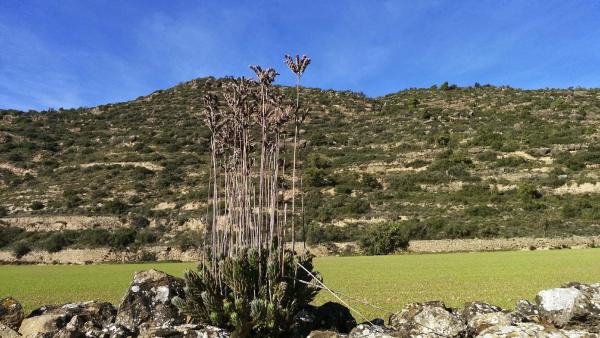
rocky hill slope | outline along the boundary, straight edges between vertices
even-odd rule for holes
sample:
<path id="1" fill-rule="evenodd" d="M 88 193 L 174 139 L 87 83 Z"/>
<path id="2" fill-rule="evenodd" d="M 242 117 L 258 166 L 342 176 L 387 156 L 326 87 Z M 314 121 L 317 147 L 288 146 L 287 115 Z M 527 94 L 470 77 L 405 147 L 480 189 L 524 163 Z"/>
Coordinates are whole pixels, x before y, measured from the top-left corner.
<path id="1" fill-rule="evenodd" d="M 302 150 L 306 235 L 310 242 L 355 240 L 371 225 L 390 221 L 403 223 L 408 237 L 422 239 L 578 235 L 600 235 L 600 89 L 525 90 L 479 85 L 463 88 L 445 84 L 439 87 L 407 90 L 374 99 L 358 93 L 302 88 L 302 101 L 311 111 L 302 131 Z M 202 219 L 206 213 L 208 132 L 203 126 L 201 97 L 209 85 L 214 89 L 227 79 L 201 78 L 127 102 L 87 108 L 31 112 L 0 110 L 0 214 L 4 225 L 0 238 L 1 247 L 23 242 L 57 248 L 47 243 L 48 234 L 35 234 L 44 231 L 63 230 L 58 246 L 124 245 L 174 241 L 184 246 L 197 241 L 189 234 L 202 228 Z M 291 96 L 294 90 L 280 86 L 281 91 Z M 131 227 L 144 230 L 127 233 Z M 98 215 L 98 222 L 88 219 Z"/>

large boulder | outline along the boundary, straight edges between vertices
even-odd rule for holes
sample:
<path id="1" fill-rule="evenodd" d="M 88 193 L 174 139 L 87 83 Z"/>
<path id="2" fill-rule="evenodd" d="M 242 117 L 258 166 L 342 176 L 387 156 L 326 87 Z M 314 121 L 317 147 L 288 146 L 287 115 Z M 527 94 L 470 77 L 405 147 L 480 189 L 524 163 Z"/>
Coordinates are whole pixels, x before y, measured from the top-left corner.
<path id="1" fill-rule="evenodd" d="M 185 323 L 185 317 L 171 301 L 176 296 L 184 298 L 184 281 L 181 279 L 156 270 L 152 269 L 135 273 L 132 282 L 124 296 L 119 308 L 116 318 L 115 324 L 133 332 L 138 332 L 140 325 L 144 324 L 148 327 L 176 326 Z"/>
<path id="2" fill-rule="evenodd" d="M 338 303 L 332 302 L 327 302 L 316 309 L 317 326 L 315 329 L 335 331 L 341 333 L 348 333 L 356 326 L 356 322 L 348 308 Z"/>
<path id="3" fill-rule="evenodd" d="M 454 313 L 441 302 L 435 300 L 434 302 L 418 303 L 412 303 L 405 305 L 400 313 L 392 315 L 389 320 L 389 325 L 396 330 L 404 333 L 410 336 L 431 337 L 460 337 L 465 335 L 467 330 L 466 324 L 460 316 Z"/>
<path id="4" fill-rule="evenodd" d="M 24 317 L 24 314 L 22 306 L 17 300 L 11 297 L 8 297 L 0 300 L 0 323 L 5 325 L 13 330 L 18 330 Z"/>
<path id="5" fill-rule="evenodd" d="M 577 320 L 585 318 L 590 314 L 591 306 L 588 297 L 581 291 L 577 289 L 568 287 L 570 288 L 559 288 L 544 290 L 539 292 L 536 297 L 536 301 L 542 321 L 548 323 L 552 324 L 558 327 L 563 327 L 572 320 Z"/>
<path id="6" fill-rule="evenodd" d="M 100 336 L 103 328 L 113 322 L 116 313 L 116 309 L 112 304 L 103 302 L 91 301 L 89 302 L 67 304 L 60 306 L 46 306 L 36 309 L 26 318 L 22 321 L 19 331 L 23 336 L 29 337 L 34 337 L 38 334 L 51 337 L 77 337 L 81 336 L 94 337 Z"/>

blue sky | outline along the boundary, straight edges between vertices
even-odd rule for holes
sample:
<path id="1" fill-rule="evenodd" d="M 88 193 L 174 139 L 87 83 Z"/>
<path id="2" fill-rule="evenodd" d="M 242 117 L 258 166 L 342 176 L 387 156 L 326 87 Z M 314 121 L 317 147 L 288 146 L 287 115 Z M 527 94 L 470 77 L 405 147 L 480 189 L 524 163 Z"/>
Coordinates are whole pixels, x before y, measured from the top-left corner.
<path id="1" fill-rule="evenodd" d="M 282 74 L 277 83 L 290 85 L 294 81 L 281 61 L 284 53 L 306 53 L 314 59 L 302 82 L 308 86 L 359 91 L 371 96 L 378 96 L 410 87 L 426 87 L 446 81 L 468 86 L 476 82 L 527 88 L 583 86 L 600 87 L 600 1 L 485 1 L 376 1 L 355 0 L 253 1 L 130 0 L 126 1 L 64 0 L 1 0 L 0 5 L 0 108 L 35 109 L 88 106 L 127 100 L 195 78 L 204 76 L 251 75 L 248 63 L 276 67 Z"/>

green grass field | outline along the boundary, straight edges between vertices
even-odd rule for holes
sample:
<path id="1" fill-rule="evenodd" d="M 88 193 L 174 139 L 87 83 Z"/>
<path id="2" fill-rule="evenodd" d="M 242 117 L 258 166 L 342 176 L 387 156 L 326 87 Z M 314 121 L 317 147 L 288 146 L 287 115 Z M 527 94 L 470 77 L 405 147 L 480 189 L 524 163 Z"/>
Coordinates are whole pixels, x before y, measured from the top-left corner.
<path id="1" fill-rule="evenodd" d="M 567 281 L 600 282 L 600 249 L 581 249 L 574 250 L 433 254 L 366 257 L 325 257 L 316 259 L 316 268 L 323 274 L 325 283 L 331 288 L 378 305 L 387 310 L 377 309 L 351 302 L 360 311 L 367 317 L 388 317 L 386 310 L 397 311 L 406 303 L 411 301 L 442 300 L 448 305 L 457 307 L 470 300 L 480 300 L 511 308 L 519 298 L 532 299 L 539 290 L 557 286 Z M 0 266 L 0 297 L 11 295 L 20 300 L 28 311 L 44 304 L 53 304 L 95 299 L 118 303 L 130 281 L 133 271 L 155 268 L 180 277 L 185 269 L 194 267 L 194 263 L 152 263 L 148 264 L 117 264 L 78 266 Z M 323 290 L 315 302 L 320 303 L 333 299 Z"/>

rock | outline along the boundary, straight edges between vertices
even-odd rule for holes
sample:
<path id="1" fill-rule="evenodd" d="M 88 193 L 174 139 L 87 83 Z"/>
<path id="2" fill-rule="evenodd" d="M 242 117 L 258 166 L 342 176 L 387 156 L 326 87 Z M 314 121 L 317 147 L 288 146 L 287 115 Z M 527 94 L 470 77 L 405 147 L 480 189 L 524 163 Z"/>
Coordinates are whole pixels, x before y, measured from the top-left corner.
<path id="1" fill-rule="evenodd" d="M 133 333 L 127 329 L 119 325 L 113 323 L 104 327 L 101 332 L 100 337 L 105 338 L 129 338 L 133 336 Z"/>
<path id="2" fill-rule="evenodd" d="M 563 285 L 562 288 L 572 288 L 576 289 L 580 291 L 587 297 L 589 302 L 591 315 L 595 316 L 600 317 L 600 283 L 592 284 L 593 285 L 584 284 L 576 282 L 572 282 Z"/>
<path id="3" fill-rule="evenodd" d="M 5 325 L 13 330 L 18 330 L 24 317 L 24 314 L 22 306 L 17 300 L 11 297 L 8 297 L 0 300 L 0 323 Z"/>
<path id="4" fill-rule="evenodd" d="M 590 303 L 587 297 L 580 290 L 573 288 L 556 288 L 554 289 L 544 290 L 539 292 L 536 297 L 536 302 L 539 308 L 542 321 L 553 324 L 558 327 L 564 327 L 570 321 L 574 319 L 582 319 L 589 315 L 590 311 Z"/>
<path id="5" fill-rule="evenodd" d="M 560 330 L 560 331 L 565 337 L 572 338 L 600 338 L 599 334 L 576 330 Z"/>
<path id="6" fill-rule="evenodd" d="M 389 338 L 404 337 L 400 333 L 393 330 L 394 329 L 387 328 L 382 325 L 377 325 L 365 323 L 358 325 L 350 331 L 349 338 Z"/>
<path id="7" fill-rule="evenodd" d="M 501 312 L 503 310 L 500 307 L 486 303 L 480 302 L 466 302 L 462 312 L 463 318 L 467 321 L 474 317 L 478 315 L 497 312 Z"/>
<path id="8" fill-rule="evenodd" d="M 466 334 L 467 329 L 466 324 L 460 316 L 451 312 L 451 310 L 445 307 L 444 303 L 436 301 L 434 302 L 406 304 L 400 313 L 392 315 L 389 320 L 390 324 L 393 328 L 410 336 L 435 337 L 443 336 L 446 337 L 460 337 Z"/>
<path id="9" fill-rule="evenodd" d="M 469 148 L 468 151 L 469 154 L 479 154 L 486 150 L 482 147 L 471 147 L 473 148 Z"/>
<path id="10" fill-rule="evenodd" d="M 108 325 L 114 320 L 116 313 L 115 307 L 111 303 L 91 301 L 89 302 L 66 304 L 62 306 L 45 306 L 35 310 L 26 318 L 22 321 L 19 331 L 23 336 L 34 336 L 39 333 L 46 334 L 52 337 L 59 338 L 87 336 L 90 337 L 98 336 L 102 331 L 104 327 Z"/>
<path id="11" fill-rule="evenodd" d="M 185 318 L 178 308 L 173 305 L 171 301 L 175 296 L 184 297 L 184 280 L 174 277 L 163 272 L 152 269 L 135 273 L 133 280 L 128 289 L 119 307 L 116 319 L 115 324 L 123 327 L 132 332 L 137 332 L 140 325 L 146 322 L 149 327 L 174 326 L 185 323 Z"/>
<path id="12" fill-rule="evenodd" d="M 540 148 L 534 148 L 530 149 L 529 153 L 533 156 L 539 157 L 548 155 L 549 154 L 550 154 L 552 149 L 547 147 L 542 147 Z"/>
<path id="13" fill-rule="evenodd" d="M 22 336 L 17 332 L 11 328 L 6 325 L 2 323 L 0 323 L 0 337 L 5 338 L 17 338 Z"/>
<path id="14" fill-rule="evenodd" d="M 317 329 L 335 331 L 341 333 L 348 333 L 356 326 L 356 322 L 351 314 L 349 309 L 342 305 L 334 302 L 327 302 L 317 308 L 316 314 L 317 320 Z"/>
<path id="15" fill-rule="evenodd" d="M 24 319 L 18 332 L 24 336 L 33 336 L 39 333 L 48 333 L 52 334 L 57 333 L 60 329 L 66 325 L 65 318 L 63 315 L 57 314 L 46 314 Z"/>
<path id="16" fill-rule="evenodd" d="M 514 321 L 512 316 L 504 312 L 494 312 L 492 313 L 486 313 L 477 315 L 473 317 L 468 321 L 467 325 L 469 333 L 473 335 L 479 334 L 481 332 L 490 327 L 497 326 L 507 326 L 512 325 Z"/>
<path id="17" fill-rule="evenodd" d="M 501 308 L 497 306 L 480 302 L 470 302 L 465 304 L 462 314 L 467 323 L 468 334 L 475 335 L 489 327 L 500 325 L 511 325 L 513 322 L 513 316 L 507 313 Z"/>
<path id="18" fill-rule="evenodd" d="M 290 335 L 293 337 L 303 338 L 307 336 L 311 331 L 318 329 L 317 308 L 309 305 L 298 312 L 295 316 L 290 327 Z"/>
<path id="19" fill-rule="evenodd" d="M 515 306 L 515 310 L 512 315 L 519 321 L 530 322 L 540 322 L 540 315 L 538 306 L 534 304 L 527 300 L 519 300 Z"/>
<path id="20" fill-rule="evenodd" d="M 527 338 L 531 337 L 542 338 L 561 338 L 566 336 L 556 329 L 547 329 L 543 326 L 535 323 L 520 323 L 514 326 L 496 326 L 486 329 L 477 336 L 479 338 Z"/>
<path id="21" fill-rule="evenodd" d="M 326 331 L 316 330 L 318 331 L 313 331 L 306 337 L 309 338 L 344 338 L 348 337 L 348 335 L 339 333 L 334 331 L 324 330 Z"/>
<path id="22" fill-rule="evenodd" d="M 198 324 L 182 324 L 184 325 L 155 327 L 147 328 L 140 328 L 140 334 L 136 337 L 141 338 L 170 337 L 168 338 L 195 338 L 199 337 L 206 338 L 228 338 L 230 337 L 229 333 L 219 328 L 211 326 L 206 326 Z"/>

